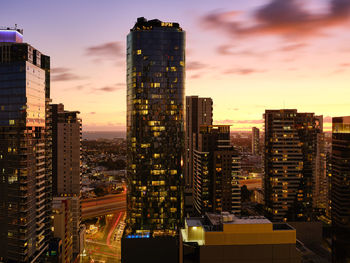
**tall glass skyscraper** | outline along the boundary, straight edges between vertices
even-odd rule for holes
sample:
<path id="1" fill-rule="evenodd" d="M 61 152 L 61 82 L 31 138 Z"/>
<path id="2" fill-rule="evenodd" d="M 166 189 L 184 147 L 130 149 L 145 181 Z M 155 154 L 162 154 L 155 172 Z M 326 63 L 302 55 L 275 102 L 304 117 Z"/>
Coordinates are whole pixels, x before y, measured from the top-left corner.
<path id="1" fill-rule="evenodd" d="M 127 174 L 128 191 L 127 196 L 127 228 L 125 233 L 126 237 L 136 234 L 140 237 L 171 235 L 175 235 L 182 223 L 183 213 L 183 168 L 184 137 L 185 51 L 185 33 L 177 23 L 162 22 L 156 19 L 148 21 L 144 18 L 139 18 L 127 37 Z"/>
<path id="2" fill-rule="evenodd" d="M 15 29 L 0 30 L 0 261 L 11 262 L 39 262 L 38 258 L 46 251 L 51 233 L 51 153 L 48 146 L 50 141 L 46 117 L 50 86 L 49 78 L 50 58 L 44 55 L 27 43 L 22 43 L 22 31 Z"/>

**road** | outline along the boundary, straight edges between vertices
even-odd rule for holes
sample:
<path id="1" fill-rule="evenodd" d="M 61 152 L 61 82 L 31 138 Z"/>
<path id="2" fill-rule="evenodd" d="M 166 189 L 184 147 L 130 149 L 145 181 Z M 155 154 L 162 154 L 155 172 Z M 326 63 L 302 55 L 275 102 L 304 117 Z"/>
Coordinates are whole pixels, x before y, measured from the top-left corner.
<path id="1" fill-rule="evenodd" d="M 117 212 L 112 215 L 106 216 L 106 225 L 102 228 L 99 229 L 97 233 L 91 234 L 86 234 L 86 243 L 85 247 L 87 256 L 83 261 L 83 263 L 103 263 L 101 262 L 110 263 L 120 263 L 120 240 L 116 239 L 115 241 L 115 236 L 122 233 L 125 217 L 125 211 Z"/>
<path id="2" fill-rule="evenodd" d="M 82 200 L 81 204 L 82 208 L 82 219 L 86 219 L 105 215 L 125 211 L 126 207 L 126 196 L 125 191 L 124 193 L 115 195 L 110 195 L 102 197 L 91 199 L 86 199 Z"/>

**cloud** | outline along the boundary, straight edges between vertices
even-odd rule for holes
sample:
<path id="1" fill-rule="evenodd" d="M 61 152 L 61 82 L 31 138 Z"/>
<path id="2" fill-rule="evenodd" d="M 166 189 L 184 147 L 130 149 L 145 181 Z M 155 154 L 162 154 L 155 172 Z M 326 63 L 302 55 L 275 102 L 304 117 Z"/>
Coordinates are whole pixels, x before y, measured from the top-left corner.
<path id="1" fill-rule="evenodd" d="M 88 114 L 94 115 L 97 113 L 95 112 L 91 112 Z"/>
<path id="2" fill-rule="evenodd" d="M 124 90 L 126 86 L 126 84 L 120 83 L 116 83 L 116 84 L 108 86 L 105 86 L 100 88 L 96 88 L 92 89 L 93 94 L 95 92 L 113 92 L 121 90 Z"/>
<path id="3" fill-rule="evenodd" d="M 207 65 L 197 61 L 194 61 L 186 63 L 186 70 L 201 70 L 206 68 L 207 66 Z"/>
<path id="4" fill-rule="evenodd" d="M 253 11 L 249 25 L 237 20 L 238 13 L 231 11 L 226 12 L 220 11 L 214 11 L 202 17 L 201 20 L 202 25 L 209 29 L 222 30 L 231 37 L 255 35 L 266 35 L 289 36 L 314 36 L 319 35 L 322 30 L 327 28 L 331 28 L 343 25 L 349 20 L 350 10 L 350 0 L 330 0 L 327 12 L 320 14 L 314 13 L 304 8 L 302 1 L 294 0 L 271 0 L 269 3 Z"/>
<path id="5" fill-rule="evenodd" d="M 252 74 L 265 72 L 265 70 L 259 70 L 251 68 L 233 68 L 235 69 L 230 69 L 223 72 L 225 74 L 233 74 L 244 75 L 248 75 Z"/>
<path id="6" fill-rule="evenodd" d="M 123 59 L 125 55 L 125 51 L 123 45 L 118 41 L 114 42 L 109 42 L 99 45 L 93 46 L 86 48 L 86 55 L 96 57 L 99 59 L 106 59 L 113 60 L 119 57 L 123 57 Z"/>
<path id="7" fill-rule="evenodd" d="M 309 46 L 305 43 L 295 43 L 287 45 L 281 47 L 278 51 L 285 52 L 289 52 L 301 49 L 307 46 Z"/>
<path id="8" fill-rule="evenodd" d="M 56 68 L 52 68 L 51 71 L 51 81 L 57 82 L 58 81 L 65 81 L 78 80 L 83 78 L 71 72 L 71 69 L 62 67 L 58 67 Z"/>

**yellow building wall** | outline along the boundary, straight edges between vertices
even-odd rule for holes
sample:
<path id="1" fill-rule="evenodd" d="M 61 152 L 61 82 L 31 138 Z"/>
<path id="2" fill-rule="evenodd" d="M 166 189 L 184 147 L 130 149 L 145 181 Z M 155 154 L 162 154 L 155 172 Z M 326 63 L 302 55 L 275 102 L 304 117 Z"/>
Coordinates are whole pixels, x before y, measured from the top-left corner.
<path id="1" fill-rule="evenodd" d="M 205 245 L 244 245 L 265 244 L 287 244 L 296 243 L 296 234 L 295 230 L 287 230 L 264 232 L 266 233 L 260 232 L 254 232 L 253 229 L 250 233 L 246 232 L 247 233 L 237 232 L 233 233 L 219 232 L 205 232 Z"/>

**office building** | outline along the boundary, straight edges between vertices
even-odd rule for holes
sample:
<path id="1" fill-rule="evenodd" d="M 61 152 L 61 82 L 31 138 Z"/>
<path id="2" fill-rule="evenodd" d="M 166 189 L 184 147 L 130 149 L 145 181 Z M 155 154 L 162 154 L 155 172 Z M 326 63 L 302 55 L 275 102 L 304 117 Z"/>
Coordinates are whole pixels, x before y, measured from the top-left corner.
<path id="1" fill-rule="evenodd" d="M 346 117 L 334 117 L 332 120 L 332 165 L 331 190 L 331 198 L 332 236 L 332 262 L 341 263 L 350 262 L 350 238 L 349 240 L 350 232 L 350 182 L 350 116 Z"/>
<path id="2" fill-rule="evenodd" d="M 72 211 L 71 202 L 69 198 L 59 197 L 54 197 L 52 206 L 53 212 L 53 218 L 54 238 L 58 238 L 62 241 L 61 243 L 62 249 L 59 256 L 61 259 L 60 263 L 68 263 L 73 262 L 73 250 L 72 245 L 73 239 L 72 226 L 73 228 L 72 215 Z"/>
<path id="3" fill-rule="evenodd" d="M 126 228 L 122 242 L 122 262 L 133 262 L 133 256 L 144 256 L 141 251 L 143 247 L 136 244 L 132 237 L 136 235 L 142 235 L 144 244 L 157 240 L 162 237 L 176 237 L 179 229 L 183 222 L 183 164 L 184 146 L 185 74 L 185 33 L 177 23 L 163 22 L 156 19 L 148 21 L 144 18 L 139 18 L 127 37 L 127 187 L 127 211 Z M 152 262 L 164 262 L 165 259 L 160 257 L 158 249 L 154 248 L 146 253 L 153 255 Z M 141 259 L 147 262 L 147 257 Z"/>
<path id="4" fill-rule="evenodd" d="M 46 108 L 50 93 L 49 71 L 50 67 L 50 58 L 44 55 L 29 44 L 23 42 L 23 31 L 16 29 L 7 28 L 0 31 L 0 162 L 0 261 L 11 262 L 38 262 L 40 257 L 44 255 L 47 249 L 51 235 L 51 169 L 50 165 L 51 153 L 47 151 L 47 143 L 51 140 L 46 132 Z"/>
<path id="5" fill-rule="evenodd" d="M 264 263 L 277 262 L 301 263 L 301 256 L 296 247 L 296 230 L 286 223 L 282 223 L 274 224 L 262 216 L 250 217 L 241 218 L 229 213 L 213 214 L 215 213 L 206 213 L 204 217 L 185 218 L 185 227 L 181 231 L 182 249 L 180 263 L 196 263 L 253 262 L 260 262 Z"/>
<path id="6" fill-rule="evenodd" d="M 252 130 L 252 136 L 251 147 L 252 155 L 259 155 L 260 151 L 260 133 L 259 129 L 255 127 L 253 127 Z"/>
<path id="7" fill-rule="evenodd" d="M 240 169 L 240 157 L 230 144 L 230 125 L 204 125 L 200 127 L 198 138 L 198 148 L 193 151 L 194 189 L 194 206 L 197 214 L 203 215 L 207 212 L 219 212 L 226 211 L 236 213 L 240 213 L 240 189 L 239 185 Z"/>
<path id="8" fill-rule="evenodd" d="M 321 117 L 316 116 L 312 113 L 298 113 L 297 110 L 283 109 L 285 110 L 266 110 L 264 115 L 265 119 L 265 151 L 264 155 L 265 169 L 264 183 L 265 203 L 267 211 L 270 215 L 270 218 L 275 221 L 311 221 L 314 219 L 313 196 L 313 190 L 316 172 L 317 136 L 322 130 L 319 120 Z"/>
<path id="9" fill-rule="evenodd" d="M 66 111 L 63 104 L 51 104 L 50 109 L 52 124 L 52 156 L 53 177 L 52 175 L 53 195 L 56 197 L 66 197 L 70 200 L 72 211 L 72 220 L 73 226 L 72 230 L 73 234 L 73 248 L 74 258 L 83 251 L 83 245 L 80 240 L 80 236 L 83 235 L 81 223 L 81 207 L 80 203 L 82 179 L 80 168 L 80 156 L 82 124 L 78 111 Z"/>

